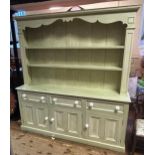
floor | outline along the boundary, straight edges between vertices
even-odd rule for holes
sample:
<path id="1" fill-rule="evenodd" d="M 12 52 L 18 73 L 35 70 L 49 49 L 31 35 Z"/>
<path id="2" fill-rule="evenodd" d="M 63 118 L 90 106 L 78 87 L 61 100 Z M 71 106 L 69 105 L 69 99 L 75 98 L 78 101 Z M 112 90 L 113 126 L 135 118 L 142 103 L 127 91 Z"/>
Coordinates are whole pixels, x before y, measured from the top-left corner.
<path id="1" fill-rule="evenodd" d="M 75 143 L 63 140 L 57 139 L 52 138 L 43 136 L 42 135 L 34 134 L 26 132 L 20 130 L 20 125 L 21 124 L 14 121 L 12 122 L 11 123 L 11 145 L 14 155 L 125 155 L 127 154 L 116 152 L 115 152 L 108 150 L 94 147 L 86 145 Z M 137 153 L 134 154 L 137 155 L 141 155 L 143 154 Z"/>

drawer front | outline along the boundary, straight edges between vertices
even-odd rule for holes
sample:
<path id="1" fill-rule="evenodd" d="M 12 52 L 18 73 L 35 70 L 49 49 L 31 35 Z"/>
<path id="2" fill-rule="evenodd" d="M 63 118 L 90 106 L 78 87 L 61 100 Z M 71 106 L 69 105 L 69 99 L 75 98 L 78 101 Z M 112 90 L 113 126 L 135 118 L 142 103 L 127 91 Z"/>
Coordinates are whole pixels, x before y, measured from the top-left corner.
<path id="1" fill-rule="evenodd" d="M 64 107 L 77 108 L 81 108 L 82 107 L 81 100 L 78 98 L 66 97 L 52 96 L 51 95 L 50 102 L 50 103 L 55 105 Z"/>
<path id="2" fill-rule="evenodd" d="M 117 103 L 119 104 L 110 103 L 112 102 L 101 101 L 87 100 L 87 110 L 93 110 L 107 113 L 116 114 L 123 114 L 124 109 L 122 104 Z"/>
<path id="3" fill-rule="evenodd" d="M 36 93 L 22 92 L 20 98 L 21 96 L 21 100 L 25 102 L 29 102 L 40 103 L 47 103 L 47 96 L 44 94 Z"/>

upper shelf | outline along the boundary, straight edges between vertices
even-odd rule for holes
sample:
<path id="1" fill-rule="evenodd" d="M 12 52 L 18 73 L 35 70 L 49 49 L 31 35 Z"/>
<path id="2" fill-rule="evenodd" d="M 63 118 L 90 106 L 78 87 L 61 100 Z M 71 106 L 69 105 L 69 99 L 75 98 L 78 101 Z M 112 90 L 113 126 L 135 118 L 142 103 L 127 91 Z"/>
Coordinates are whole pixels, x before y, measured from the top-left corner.
<path id="1" fill-rule="evenodd" d="M 120 67 L 111 66 L 107 66 L 91 65 L 85 65 L 69 64 L 28 64 L 29 67 L 38 67 L 49 68 L 53 68 L 68 69 L 75 69 L 90 70 L 98 70 L 113 71 L 122 71 L 122 68 Z"/>
<path id="2" fill-rule="evenodd" d="M 115 46 L 111 46 L 97 47 L 50 47 L 52 48 L 48 47 L 27 47 L 24 49 L 28 50 L 32 50 L 30 51 L 35 50 L 40 50 L 38 49 L 47 50 L 66 50 L 64 49 L 69 50 L 85 50 L 86 49 L 95 50 L 110 49 L 124 49 L 124 46 L 121 46 L 117 45 Z"/>

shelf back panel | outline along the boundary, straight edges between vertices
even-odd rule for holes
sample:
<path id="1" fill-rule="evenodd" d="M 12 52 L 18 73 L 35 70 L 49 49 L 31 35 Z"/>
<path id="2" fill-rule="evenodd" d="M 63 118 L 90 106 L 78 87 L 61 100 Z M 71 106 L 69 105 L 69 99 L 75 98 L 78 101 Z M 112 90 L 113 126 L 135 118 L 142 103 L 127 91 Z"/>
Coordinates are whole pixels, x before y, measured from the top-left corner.
<path id="1" fill-rule="evenodd" d="M 50 25 L 46 26 L 42 26 L 38 28 L 26 28 L 25 33 L 25 37 L 27 44 L 28 47 L 38 47 L 42 48 L 44 47 L 48 48 L 53 47 L 99 47 L 109 46 L 120 45 L 124 45 L 125 35 L 125 30 L 126 26 L 121 23 L 123 22 L 119 22 L 108 24 L 104 24 L 97 22 L 93 23 L 89 23 L 80 19 L 75 19 L 71 22 L 63 22 L 62 20 L 58 20 L 54 23 Z"/>
<path id="2" fill-rule="evenodd" d="M 59 69 L 38 68 L 35 68 L 31 67 L 30 69 L 29 67 L 29 72 L 31 79 L 31 84 L 34 85 L 42 84 L 43 85 L 56 86 L 60 85 L 62 86 L 66 86 L 77 87 L 83 89 L 98 89 L 103 91 L 104 90 L 110 90 L 119 91 L 120 88 L 121 72 L 105 71 L 93 71 L 85 70 Z"/>
<path id="3" fill-rule="evenodd" d="M 86 65 L 90 65 L 108 67 L 122 67 L 123 57 L 123 50 L 81 50 L 42 50 L 44 49 L 40 50 L 39 49 L 37 50 L 27 50 L 27 53 L 26 53 L 28 61 L 31 64 L 45 64 L 43 65 L 57 64 L 64 65 L 62 64 L 75 65 L 82 65 L 80 66 Z"/>

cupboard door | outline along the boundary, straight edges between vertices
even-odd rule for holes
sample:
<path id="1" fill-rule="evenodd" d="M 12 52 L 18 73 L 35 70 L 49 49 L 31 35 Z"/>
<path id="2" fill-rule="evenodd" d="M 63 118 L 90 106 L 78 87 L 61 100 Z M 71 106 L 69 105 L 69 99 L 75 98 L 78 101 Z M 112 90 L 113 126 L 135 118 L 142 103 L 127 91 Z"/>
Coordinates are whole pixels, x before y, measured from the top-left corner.
<path id="1" fill-rule="evenodd" d="M 86 135 L 88 139 L 90 139 L 94 140 L 108 143 L 113 144 L 120 144 L 120 140 L 122 128 L 122 121 L 121 117 L 117 117 L 116 115 L 105 115 L 105 114 L 94 111 L 90 111 L 92 112 L 87 112 L 86 117 L 86 125 L 85 127 L 86 131 Z"/>
<path id="2" fill-rule="evenodd" d="M 48 120 L 49 122 L 48 117 L 48 109 L 46 104 L 34 104 L 35 113 L 35 117 L 37 129 L 38 128 L 47 130 L 45 129 L 48 129 L 48 124 L 49 124 Z"/>
<path id="3" fill-rule="evenodd" d="M 77 109 L 63 107 L 55 106 L 51 106 L 50 111 L 50 116 L 49 120 L 50 124 L 50 129 L 52 132 L 61 133 L 68 135 L 74 136 L 78 137 L 81 136 L 82 119 L 81 113 L 80 110 L 75 110 Z"/>
<path id="4" fill-rule="evenodd" d="M 55 96 L 51 96 L 50 109 L 50 130 L 57 133 L 62 133 L 64 134 L 78 137 L 81 136 L 82 120 L 82 115 L 81 106 L 82 108 L 81 100 L 78 98 L 69 97 Z"/>
<path id="5" fill-rule="evenodd" d="M 33 104 L 31 103 L 26 102 L 22 102 L 22 109 L 23 115 L 22 113 L 23 119 L 22 117 L 23 122 L 23 126 L 24 125 L 31 127 L 34 127 L 35 125 L 35 118 Z"/>
<path id="6" fill-rule="evenodd" d="M 56 106 L 51 106 L 50 108 L 50 112 L 49 116 L 50 116 L 49 120 L 50 124 L 50 129 L 52 132 L 61 133 L 65 133 L 66 129 L 66 125 L 65 112 L 63 108 L 55 107 Z"/>
<path id="7" fill-rule="evenodd" d="M 103 140 L 104 126 L 103 127 L 104 120 L 103 116 L 100 114 L 95 113 L 97 112 L 87 112 L 86 117 L 86 122 L 85 126 L 86 136 L 87 138 L 98 141 L 102 141 Z"/>
<path id="8" fill-rule="evenodd" d="M 78 110 L 73 109 L 69 109 L 66 111 L 67 119 L 67 134 L 78 137 L 81 137 L 82 125 L 82 115 L 80 111 Z"/>
<path id="9" fill-rule="evenodd" d="M 104 121 L 104 140 L 108 143 L 120 144 L 121 140 L 122 124 L 122 118 L 116 117 L 115 115 L 111 116 L 113 115 L 109 116 L 105 116 Z"/>

